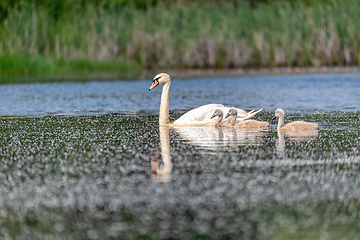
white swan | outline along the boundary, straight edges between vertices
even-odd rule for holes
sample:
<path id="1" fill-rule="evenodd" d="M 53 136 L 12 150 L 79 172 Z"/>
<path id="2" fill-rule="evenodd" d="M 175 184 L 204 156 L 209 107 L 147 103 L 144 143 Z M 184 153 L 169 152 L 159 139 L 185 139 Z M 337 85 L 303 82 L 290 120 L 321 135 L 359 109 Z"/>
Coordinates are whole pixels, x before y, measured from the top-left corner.
<path id="1" fill-rule="evenodd" d="M 307 131 L 318 130 L 319 128 L 319 126 L 315 123 L 310 123 L 302 121 L 295 121 L 288 124 L 284 126 L 284 118 L 285 114 L 283 110 L 281 109 L 277 109 L 275 112 L 275 116 L 273 117 L 273 121 L 275 118 L 279 118 L 277 128 L 278 131 Z"/>
<path id="2" fill-rule="evenodd" d="M 261 129 L 265 129 L 269 127 L 269 123 L 264 121 L 248 120 L 243 121 L 237 124 L 236 123 L 237 112 L 235 108 L 231 108 L 225 117 L 226 118 L 230 117 L 230 127 L 243 128 Z"/>
<path id="3" fill-rule="evenodd" d="M 159 118 L 159 125 L 181 126 L 204 125 L 209 125 L 212 121 L 211 117 L 215 109 L 219 108 L 223 111 L 228 111 L 230 107 L 226 107 L 220 104 L 210 104 L 206 105 L 193 109 L 188 112 L 184 114 L 177 120 L 170 124 L 169 119 L 169 94 L 170 90 L 171 80 L 169 75 L 165 73 L 160 73 L 155 76 L 152 84 L 148 91 L 154 88 L 160 84 L 164 86 L 163 87 L 161 98 Z M 242 121 L 253 117 L 262 110 L 254 111 L 247 112 L 241 109 L 237 109 L 238 113 L 237 121 Z"/>

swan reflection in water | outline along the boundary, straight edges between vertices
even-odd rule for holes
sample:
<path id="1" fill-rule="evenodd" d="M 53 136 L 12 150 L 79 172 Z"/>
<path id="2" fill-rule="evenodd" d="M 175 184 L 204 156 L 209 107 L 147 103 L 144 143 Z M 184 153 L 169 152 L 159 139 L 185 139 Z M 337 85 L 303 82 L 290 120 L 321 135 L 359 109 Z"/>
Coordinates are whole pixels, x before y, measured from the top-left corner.
<path id="1" fill-rule="evenodd" d="M 167 182 L 171 180 L 172 166 L 170 151 L 169 129 L 169 127 L 167 126 L 159 126 L 160 143 L 161 147 L 161 155 L 162 163 L 159 162 L 159 157 L 158 152 L 153 152 L 152 160 L 151 160 L 153 175 L 153 177 L 160 180 L 164 182 Z"/>
<path id="2" fill-rule="evenodd" d="M 318 135 L 319 130 L 315 129 L 316 130 L 302 131 L 291 130 L 287 131 L 277 131 L 278 138 L 276 140 L 276 151 L 279 157 L 284 157 L 285 153 L 285 136 L 288 141 L 294 142 L 311 141 L 316 139 Z"/>
<path id="3" fill-rule="evenodd" d="M 230 149 L 235 149 L 239 146 L 248 145 L 259 145 L 268 132 L 265 130 L 219 127 L 205 126 L 201 126 L 197 127 L 175 127 L 171 129 L 178 134 L 180 139 L 185 141 L 185 142 L 209 151 L 209 153 L 216 153 L 216 151 Z M 152 163 L 153 177 L 163 182 L 169 182 L 171 179 L 172 169 L 172 165 L 170 151 L 170 139 L 169 134 L 170 130 L 168 126 L 159 126 L 160 141 L 161 149 L 161 156 L 162 162 L 159 161 L 159 153 L 154 152 L 151 163 Z M 295 142 L 315 140 L 318 135 L 318 130 L 313 130 L 311 131 L 278 131 L 278 137 L 276 140 L 276 151 L 279 157 L 284 156 L 285 148 L 285 140 Z"/>
<path id="4" fill-rule="evenodd" d="M 200 126 L 198 127 L 184 127 L 172 128 L 172 130 L 178 134 L 181 140 L 184 140 L 188 143 L 206 150 L 210 150 L 214 153 L 218 150 L 223 150 L 236 147 L 242 145 L 255 145 L 259 144 L 267 133 L 267 131 L 254 130 L 235 128 L 230 128 L 207 126 Z M 163 182 L 168 182 L 171 180 L 172 166 L 170 151 L 169 126 L 159 126 L 161 152 L 153 152 L 151 162 L 153 177 Z M 161 155 L 162 161 L 159 160 Z"/>
<path id="5" fill-rule="evenodd" d="M 232 128 L 224 127 L 202 126 L 198 126 L 196 127 L 176 127 L 172 128 L 179 136 L 180 140 L 184 140 L 185 142 L 190 144 L 201 148 L 201 149 L 213 151 L 224 150 L 231 148 L 235 148 L 242 145 L 259 145 L 263 138 L 268 132 L 264 130 L 252 129 Z"/>

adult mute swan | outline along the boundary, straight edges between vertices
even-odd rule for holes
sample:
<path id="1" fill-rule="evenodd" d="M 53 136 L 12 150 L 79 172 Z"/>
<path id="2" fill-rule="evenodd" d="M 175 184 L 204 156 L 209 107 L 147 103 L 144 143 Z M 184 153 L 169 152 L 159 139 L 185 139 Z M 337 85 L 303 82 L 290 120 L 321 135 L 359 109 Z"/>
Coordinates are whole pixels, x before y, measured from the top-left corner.
<path id="1" fill-rule="evenodd" d="M 177 120 L 170 124 L 169 119 L 169 96 L 171 81 L 171 79 L 169 75 L 165 73 L 160 73 L 155 76 L 152 84 L 149 91 L 159 85 L 163 85 L 160 107 L 159 118 L 159 125 L 183 126 L 202 125 L 207 125 L 212 122 L 211 117 L 215 109 L 219 108 L 223 111 L 228 111 L 230 107 L 226 107 L 220 104 L 209 104 L 193 109 L 188 112 L 184 114 Z M 262 110 L 254 111 L 247 112 L 241 109 L 237 109 L 238 115 L 237 121 L 242 121 L 253 117 Z"/>
<path id="2" fill-rule="evenodd" d="M 285 114 L 283 110 L 282 109 L 278 109 L 275 111 L 275 115 L 272 120 L 276 119 L 274 118 L 279 118 L 278 123 L 277 130 L 280 131 L 307 131 L 318 130 L 319 128 L 319 126 L 315 123 L 310 123 L 302 121 L 295 121 L 288 124 L 284 126 L 284 118 Z"/>
<path id="3" fill-rule="evenodd" d="M 234 108 L 230 108 L 230 109 L 226 116 L 224 117 L 226 118 L 230 117 L 230 127 L 243 128 L 252 128 L 265 129 L 269 127 L 269 123 L 268 122 L 252 120 L 247 120 L 240 122 L 236 124 L 237 110 Z"/>

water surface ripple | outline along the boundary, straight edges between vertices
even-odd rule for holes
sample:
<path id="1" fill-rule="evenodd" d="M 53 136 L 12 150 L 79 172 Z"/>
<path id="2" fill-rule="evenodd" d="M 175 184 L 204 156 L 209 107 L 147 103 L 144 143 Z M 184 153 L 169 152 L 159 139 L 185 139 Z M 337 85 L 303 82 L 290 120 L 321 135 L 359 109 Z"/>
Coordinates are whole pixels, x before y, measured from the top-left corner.
<path id="1" fill-rule="evenodd" d="M 257 119 L 270 122 L 276 108 L 281 107 L 287 112 L 285 122 L 304 120 L 318 123 L 321 129 L 313 135 L 301 136 L 276 133 L 276 121 L 271 121 L 269 131 L 256 132 L 237 129 L 205 127 L 181 128 L 158 127 L 158 116 L 161 87 L 148 92 L 151 81 L 124 81 L 1 85 L 0 151 L 1 155 L 0 176 L 0 238 L 9 239 L 302 239 L 356 239 L 360 232 L 360 180 L 359 176 L 360 162 L 359 146 L 360 142 L 359 75 L 318 75 L 230 77 L 174 80 L 171 88 L 170 99 L 171 118 L 175 119 L 188 109 L 204 104 L 214 102 L 240 107 L 247 110 L 264 107 Z"/>
<path id="2" fill-rule="evenodd" d="M 338 110 L 342 111 L 359 110 L 360 106 L 359 81 L 359 74 L 331 74 L 327 75 L 295 75 L 261 76 L 223 77 L 192 79 L 173 79 L 170 94 L 170 110 L 184 110 L 210 103 L 216 103 L 248 109 L 263 107 L 270 110 L 280 107 L 290 111 L 314 109 L 323 110 Z M 8 84 L 0 85 L 0 116 L 41 116 L 57 114 L 70 115 L 79 115 L 115 113 L 136 113 L 140 111 L 158 111 L 160 99 L 161 87 L 156 88 L 151 92 L 147 92 L 152 81 L 115 81 L 71 82 L 28 84 Z"/>

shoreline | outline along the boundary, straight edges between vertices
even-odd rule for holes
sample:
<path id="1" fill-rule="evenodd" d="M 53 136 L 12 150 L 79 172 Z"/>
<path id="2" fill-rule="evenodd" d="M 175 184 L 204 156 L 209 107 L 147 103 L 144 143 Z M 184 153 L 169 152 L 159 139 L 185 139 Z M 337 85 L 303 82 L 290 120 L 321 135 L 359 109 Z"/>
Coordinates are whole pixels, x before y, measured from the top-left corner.
<path id="1" fill-rule="evenodd" d="M 250 0 L 242 1 L 173 1 L 143 0 L 139 2 L 155 3 L 150 8 L 139 8 L 129 0 L 101 0 L 86 4 L 73 4 L 70 0 L 52 1 L 14 0 L 18 7 L 12 7 L 8 3 L 3 6 L 7 14 L 0 25 L 0 73 L 26 73 L 86 71 L 100 70 L 109 71 L 117 71 L 121 62 L 124 64 L 123 68 L 136 67 L 147 69 L 167 69 L 176 68 L 183 69 L 226 68 L 243 69 L 294 66 L 351 66 L 360 65 L 359 39 L 360 5 L 358 1 L 323 0 L 305 1 L 295 1 L 291 0 L 281 1 Z M 255 8 L 251 6 L 250 2 L 260 2 Z"/>
<path id="2" fill-rule="evenodd" d="M 285 75 L 308 74 L 335 74 L 356 73 L 360 72 L 360 66 L 351 66 L 341 67 L 335 66 L 337 67 L 286 67 L 264 68 L 249 68 L 227 69 L 196 69 L 174 70 L 147 70 L 143 72 L 139 79 L 145 79 L 152 78 L 156 74 L 162 72 L 166 72 L 174 78 L 186 78 L 208 76 L 245 76 L 268 75 Z"/>
<path id="3" fill-rule="evenodd" d="M 139 80 L 152 79 L 157 74 L 161 72 L 166 72 L 173 78 L 185 78 L 204 77 L 208 76 L 212 77 L 231 76 L 249 76 L 272 75 L 285 75 L 308 74 L 351 74 L 360 73 L 360 66 L 347 66 L 345 67 L 286 67 L 264 68 L 249 68 L 227 69 L 177 69 L 173 70 L 167 69 L 163 69 L 124 71 L 92 71 L 60 73 L 43 73 L 7 75 L 8 74 L 0 74 L 0 84 L 19 83 L 29 83 L 52 82 L 72 81 L 76 82 L 83 81 L 101 81 L 124 80 Z"/>

